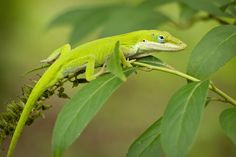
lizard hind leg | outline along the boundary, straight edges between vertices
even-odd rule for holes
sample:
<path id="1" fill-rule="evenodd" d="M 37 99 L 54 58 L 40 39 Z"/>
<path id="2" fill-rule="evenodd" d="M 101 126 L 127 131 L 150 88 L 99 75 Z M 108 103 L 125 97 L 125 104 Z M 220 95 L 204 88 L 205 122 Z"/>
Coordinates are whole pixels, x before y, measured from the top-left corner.
<path id="1" fill-rule="evenodd" d="M 95 67 L 95 57 L 91 55 L 89 56 L 81 57 L 74 60 L 65 65 L 63 69 L 63 77 L 68 76 L 68 75 L 79 71 L 80 70 L 85 69 L 85 76 L 87 81 L 90 81 L 95 79 L 97 75 L 95 73 L 94 75 Z"/>
<path id="2" fill-rule="evenodd" d="M 64 45 L 61 47 L 53 51 L 48 58 L 45 59 L 40 61 L 42 63 L 52 64 L 54 62 L 61 56 L 66 53 L 67 53 L 71 51 L 71 46 L 69 44 L 65 44 L 67 45 Z"/>

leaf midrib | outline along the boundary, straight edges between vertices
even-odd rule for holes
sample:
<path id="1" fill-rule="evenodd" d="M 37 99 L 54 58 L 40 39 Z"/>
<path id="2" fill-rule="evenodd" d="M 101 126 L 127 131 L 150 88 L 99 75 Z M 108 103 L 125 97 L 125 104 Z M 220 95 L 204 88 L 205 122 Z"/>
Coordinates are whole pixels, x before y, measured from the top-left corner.
<path id="1" fill-rule="evenodd" d="M 111 78 L 102 83 L 102 85 L 100 86 L 88 97 L 87 98 L 84 102 L 84 103 L 82 104 L 86 104 L 92 96 L 94 96 L 97 91 L 99 91 L 103 86 L 104 88 L 105 83 L 106 84 L 116 77 L 117 76 L 112 76 Z M 80 110 L 85 106 L 83 105 L 82 106 L 82 107 L 78 109 L 77 113 L 76 111 L 77 115 L 76 113 L 74 117 L 73 115 L 73 118 L 72 118 L 67 126 L 65 131 L 64 132 L 63 130 L 63 135 L 62 138 L 63 136 L 62 140 L 59 141 L 64 141 L 65 139 L 65 132 L 67 132 L 67 131 L 69 127 L 73 121 L 73 119 L 77 116 L 78 112 L 80 112 Z M 58 150 L 58 146 L 54 151 L 55 153 L 55 150 Z M 60 142 L 60 146 L 62 146 L 61 143 L 63 142 Z M 63 149 L 66 147 L 62 147 Z M 67 143 L 66 145 L 68 145 Z"/>
<path id="2" fill-rule="evenodd" d="M 111 80 L 115 78 L 115 76 L 112 77 L 103 83 L 102 84 L 99 88 L 98 88 L 88 97 L 87 98 L 82 105 L 82 107 L 78 109 L 75 115 L 75 117 L 74 115 L 71 121 L 70 121 L 68 126 L 70 126 L 73 121 L 74 118 L 75 120 L 75 118 L 82 109 L 84 107 L 84 103 L 85 105 L 90 99 L 90 98 L 94 96 L 97 92 L 98 91 L 103 87 L 104 87 L 104 85 L 111 81 Z M 66 133 L 68 129 L 66 129 L 65 131 Z M 64 140 L 64 136 L 63 134 L 63 138 Z"/>
<path id="3" fill-rule="evenodd" d="M 228 40 L 234 36 L 235 34 L 236 36 L 236 32 L 232 34 L 225 39 L 220 42 L 219 45 L 217 45 L 214 49 L 209 52 L 210 57 L 220 46 L 221 46 Z M 200 64 L 198 70 L 195 72 L 198 73 L 201 68 L 202 70 L 202 66 L 204 66 L 204 64 Z M 203 60 L 204 62 L 201 63 L 205 63 L 207 59 L 208 60 L 210 59 L 206 57 L 204 57 Z"/>
<path id="4" fill-rule="evenodd" d="M 156 136 L 151 142 L 150 141 L 146 147 L 144 147 L 144 148 L 140 153 L 138 156 L 138 157 L 142 157 L 140 156 L 143 155 L 143 154 L 147 148 L 159 138 L 161 134 L 160 133 L 157 135 Z"/>
<path id="5" fill-rule="evenodd" d="M 185 113 L 188 106 L 187 104 L 188 104 L 191 99 L 192 96 L 196 90 L 201 84 L 200 82 L 199 84 L 194 87 L 189 95 L 185 104 L 184 105 L 183 112 L 180 114 L 183 114 L 184 116 L 183 115 L 181 119 L 180 120 L 180 126 L 179 124 L 180 128 L 182 128 L 183 122 L 183 118 L 184 120 L 185 114 L 183 113 Z M 179 133 L 177 137 L 177 138 L 176 142 L 177 140 L 177 145 L 179 145 L 180 139 L 179 141 L 180 137 L 180 133 Z M 181 129 L 178 129 L 178 132 L 180 132 L 179 130 Z"/>

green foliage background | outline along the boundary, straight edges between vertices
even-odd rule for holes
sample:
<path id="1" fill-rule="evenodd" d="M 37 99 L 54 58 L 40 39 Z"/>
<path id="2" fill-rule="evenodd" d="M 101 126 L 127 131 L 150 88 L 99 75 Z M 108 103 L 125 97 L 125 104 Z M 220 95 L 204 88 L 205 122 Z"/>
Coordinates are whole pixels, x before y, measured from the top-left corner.
<path id="1" fill-rule="evenodd" d="M 11 100 L 20 93 L 20 88 L 31 76 L 22 77 L 23 73 L 39 65 L 39 60 L 48 56 L 51 51 L 67 42 L 68 37 L 71 32 L 71 26 L 62 27 L 58 27 L 48 30 L 47 26 L 52 19 L 66 10 L 80 6 L 92 5 L 95 6 L 114 3 L 119 0 L 73 0 L 69 1 L 63 0 L 54 0 L 50 1 L 42 0 L 33 0 L 35 1 L 23 0 L 21 1 L 13 0 L 0 3 L 0 91 L 0 103 L 4 104 L 7 100 Z M 102 157 L 119 157 L 125 155 L 131 143 L 149 126 L 162 115 L 164 109 L 171 95 L 186 82 L 183 79 L 166 74 L 154 72 L 149 73 L 139 72 L 137 76 L 131 78 L 113 95 L 91 123 L 89 125 L 78 141 L 66 152 L 65 156 Z M 236 156 L 236 151 L 235 147 L 230 140 L 221 131 L 218 121 L 219 112 L 227 105 L 218 103 L 214 103 L 206 109 L 197 140 L 194 145 L 190 153 L 189 157 L 196 157 L 200 156 L 213 157 Z M 24 156 L 47 157 L 51 156 L 51 145 L 52 129 L 58 112 L 66 100 L 52 99 L 49 102 L 53 105 L 53 109 L 49 110 L 46 115 L 46 120 L 37 120 L 30 128 L 26 127 L 15 154 L 19 157 Z M 189 45 L 185 51 L 178 53 L 167 53 L 157 54 L 158 57 L 182 71 L 185 71 L 189 56 L 192 49 L 202 36 L 212 28 L 219 24 L 214 21 L 205 21 L 194 24 L 191 28 L 180 29 L 169 23 L 159 26 L 157 29 L 166 30 L 177 36 Z M 213 76 L 214 82 L 222 89 L 233 97 L 236 97 L 236 74 L 235 70 L 236 66 L 236 58 L 231 61 Z M 158 9 L 176 21 L 178 20 L 179 9 L 176 4 L 172 3 L 161 7 Z M 99 30 L 94 30 L 91 26 L 91 34 L 80 42 L 91 40 L 97 37 Z M 118 20 L 116 25 L 109 25 L 108 30 L 118 29 L 121 24 Z M 136 4 L 138 0 L 124 1 L 122 3 L 131 5 Z M 66 88 L 72 95 L 76 89 L 71 90 Z M 118 12 L 117 17 L 122 18 L 123 14 Z M 4 109 L 4 105 L 0 106 Z"/>

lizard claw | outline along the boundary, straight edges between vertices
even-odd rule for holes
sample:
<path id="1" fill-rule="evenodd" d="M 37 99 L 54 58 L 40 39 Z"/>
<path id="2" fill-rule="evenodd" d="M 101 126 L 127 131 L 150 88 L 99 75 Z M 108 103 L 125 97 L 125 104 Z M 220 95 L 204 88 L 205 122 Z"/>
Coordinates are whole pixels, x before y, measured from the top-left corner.
<path id="1" fill-rule="evenodd" d="M 123 64 L 124 69 L 126 67 L 134 67 L 132 65 L 133 61 L 134 63 L 136 59 L 132 59 L 132 60 L 127 59 L 125 63 L 126 64 Z"/>

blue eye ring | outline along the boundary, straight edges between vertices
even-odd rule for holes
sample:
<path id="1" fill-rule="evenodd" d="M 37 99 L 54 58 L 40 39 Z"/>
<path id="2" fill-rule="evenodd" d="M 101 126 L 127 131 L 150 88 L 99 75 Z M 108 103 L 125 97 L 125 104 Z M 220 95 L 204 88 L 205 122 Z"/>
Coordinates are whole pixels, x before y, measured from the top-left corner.
<path id="1" fill-rule="evenodd" d="M 158 35 L 158 43 L 165 43 L 165 39 L 164 36 L 160 35 L 159 37 Z"/>

